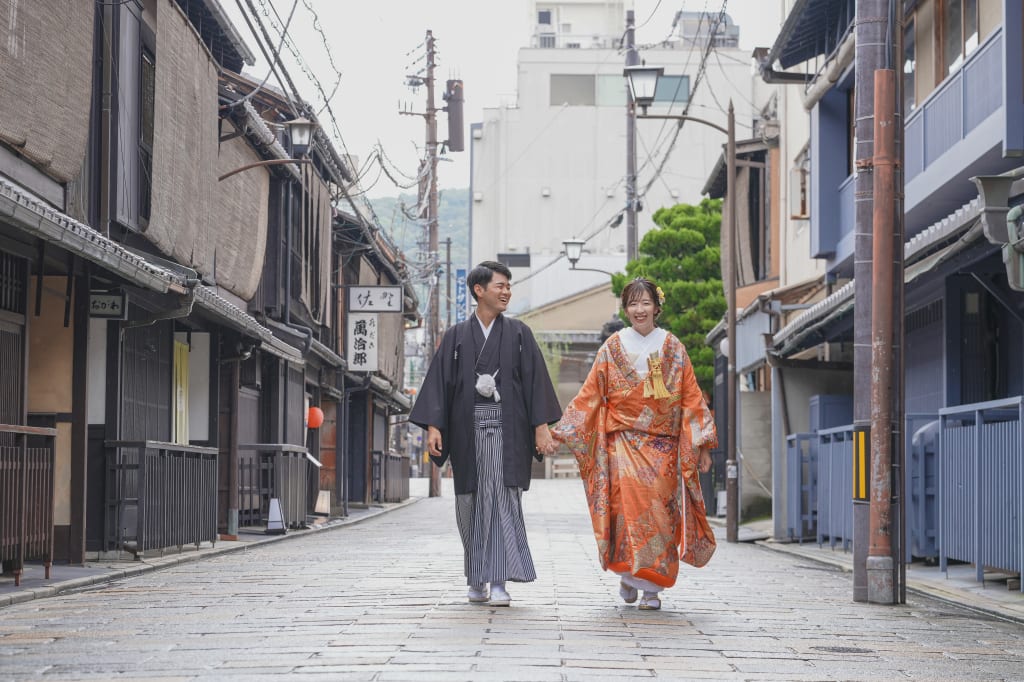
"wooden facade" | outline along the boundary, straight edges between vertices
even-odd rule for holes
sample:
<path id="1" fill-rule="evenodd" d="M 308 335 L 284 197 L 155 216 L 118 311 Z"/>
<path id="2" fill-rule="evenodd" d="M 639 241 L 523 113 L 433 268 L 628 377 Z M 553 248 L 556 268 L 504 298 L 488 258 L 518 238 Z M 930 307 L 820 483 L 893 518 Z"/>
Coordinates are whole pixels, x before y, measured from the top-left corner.
<path id="1" fill-rule="evenodd" d="M 8 571 L 28 560 L 83 562 L 89 556 L 128 556 L 237 537 L 239 526 L 265 524 L 271 497 L 283 500 L 289 527 L 304 527 L 321 490 L 330 490 L 333 512 L 344 513 L 352 478 L 351 463 L 369 461 L 370 449 L 350 450 L 359 429 L 368 448 L 372 423 L 353 420 L 344 352 L 342 291 L 346 268 L 358 273 L 366 260 L 377 272 L 376 281 L 402 285 L 409 311 L 386 322 L 388 354 L 378 375 L 359 378 L 391 409 L 403 409 L 401 339 L 405 318 L 415 318 L 416 302 L 395 250 L 379 238 L 351 199 L 343 221 L 336 200 L 354 182 L 349 170 L 322 131 L 307 150 L 291 146 L 286 124 L 295 117 L 317 118 L 307 105 L 261 91 L 239 73 L 252 56 L 216 7 L 201 0 L 149 0 L 75 5 L 75 17 L 64 17 L 51 0 L 12 6 L 18 24 L 45 38 L 0 63 L 0 79 L 16 88 L 43 84 L 70 95 L 54 107 L 27 96 L 0 101 L 0 431 L 0 560 Z M 45 539 L 16 537 L 10 520 L 28 509 L 22 472 L 47 470 L 53 482 L 32 479 Z M 309 407 L 324 409 L 326 418 L 319 430 L 307 427 Z M 337 232 L 355 228 L 362 236 L 356 246 L 334 238 Z M 29 450 L 47 464 L 29 465 Z M 66 32 L 65 20 L 87 29 Z M 299 155 L 304 164 L 278 163 Z"/>

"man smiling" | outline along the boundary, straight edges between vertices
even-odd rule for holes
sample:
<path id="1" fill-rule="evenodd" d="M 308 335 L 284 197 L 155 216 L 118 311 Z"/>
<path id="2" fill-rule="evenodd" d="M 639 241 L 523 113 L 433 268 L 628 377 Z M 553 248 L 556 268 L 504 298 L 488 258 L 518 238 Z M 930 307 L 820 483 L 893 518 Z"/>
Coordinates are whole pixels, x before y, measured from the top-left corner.
<path id="1" fill-rule="evenodd" d="M 464 563 L 469 602 L 508 607 L 511 599 L 506 589 L 507 581 L 528 582 L 537 578 L 527 541 L 521 506 L 521 492 L 530 488 L 531 460 L 551 452 L 555 446 L 547 426 L 562 416 L 542 354 L 528 326 L 503 315 L 511 296 L 511 271 L 501 263 L 486 260 L 469 273 L 466 283 L 478 305 L 475 316 L 447 330 L 429 368 L 409 420 L 427 430 L 427 445 L 433 462 L 439 467 L 450 458 L 454 477 L 457 521 L 464 549 Z"/>

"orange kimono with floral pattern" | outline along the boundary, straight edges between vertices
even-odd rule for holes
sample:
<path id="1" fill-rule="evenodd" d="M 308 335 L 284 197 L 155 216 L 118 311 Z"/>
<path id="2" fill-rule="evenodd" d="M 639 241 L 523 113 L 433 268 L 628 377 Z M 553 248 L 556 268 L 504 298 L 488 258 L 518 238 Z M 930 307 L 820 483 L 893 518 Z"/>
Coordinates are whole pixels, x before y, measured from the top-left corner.
<path id="1" fill-rule="evenodd" d="M 678 574 L 679 560 L 698 567 L 708 563 L 717 545 L 708 522 L 697 473 L 698 448 L 717 446 L 715 427 L 682 342 L 668 333 L 658 359 L 652 353 L 648 378 L 641 380 L 616 333 L 602 346 L 585 383 L 552 430 L 555 439 L 567 444 L 577 459 L 585 488 L 602 568 L 619 573 L 629 573 L 663 587 L 673 586 Z M 665 392 L 653 388 L 660 359 L 660 372 L 668 397 L 654 397 Z"/>

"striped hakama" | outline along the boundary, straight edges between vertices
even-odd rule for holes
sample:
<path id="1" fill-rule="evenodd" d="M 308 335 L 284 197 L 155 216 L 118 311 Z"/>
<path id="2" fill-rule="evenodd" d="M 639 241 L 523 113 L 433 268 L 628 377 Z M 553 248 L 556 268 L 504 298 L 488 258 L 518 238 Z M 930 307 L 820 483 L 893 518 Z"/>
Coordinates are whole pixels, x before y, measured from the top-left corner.
<path id="1" fill-rule="evenodd" d="M 508 581 L 528 582 L 536 579 L 535 567 L 528 547 L 521 503 L 522 489 L 505 487 L 503 479 L 502 452 L 501 408 L 500 404 L 476 404 L 474 409 L 477 485 L 475 493 L 456 495 L 456 517 L 464 549 L 464 568 L 468 585 Z"/>

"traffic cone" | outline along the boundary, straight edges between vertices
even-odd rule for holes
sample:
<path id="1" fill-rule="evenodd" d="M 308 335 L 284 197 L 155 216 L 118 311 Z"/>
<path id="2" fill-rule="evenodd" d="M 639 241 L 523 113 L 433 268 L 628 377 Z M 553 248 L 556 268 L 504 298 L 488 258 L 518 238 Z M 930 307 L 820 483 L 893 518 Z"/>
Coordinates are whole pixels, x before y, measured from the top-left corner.
<path id="1" fill-rule="evenodd" d="M 279 498 L 271 498 L 270 502 L 268 520 L 265 534 L 286 534 L 286 526 Z"/>

